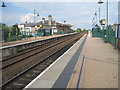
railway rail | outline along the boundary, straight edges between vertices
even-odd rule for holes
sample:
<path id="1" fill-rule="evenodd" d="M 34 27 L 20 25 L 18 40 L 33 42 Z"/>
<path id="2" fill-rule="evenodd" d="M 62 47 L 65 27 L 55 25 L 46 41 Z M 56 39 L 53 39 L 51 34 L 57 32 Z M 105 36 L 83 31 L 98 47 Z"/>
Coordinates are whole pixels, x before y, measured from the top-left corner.
<path id="1" fill-rule="evenodd" d="M 10 76 L 6 76 L 10 78 L 4 79 L 6 80 L 3 79 L 3 84 L 0 87 L 1 87 L 5 90 L 8 90 L 10 88 L 18 88 L 22 89 L 23 88 L 38 75 L 44 70 L 53 62 L 69 48 L 79 39 L 84 35 L 83 33 L 81 34 L 79 34 L 68 37 L 64 39 L 59 42 L 53 42 L 53 44 L 49 45 L 44 48 L 40 49 L 42 50 L 37 50 L 38 48 L 35 48 L 31 50 L 36 53 L 32 53 L 27 56 L 20 59 L 11 63 L 5 65 L 1 68 L 3 71 L 3 77 L 4 78 L 7 78 L 5 77 L 4 76 L 9 75 L 7 74 L 11 72 L 9 70 L 8 72 L 8 68 L 13 68 L 11 69 L 14 73 L 14 70 L 17 69 L 17 70 L 15 72 L 17 71 L 20 71 L 15 74 L 14 74 L 9 77 Z M 19 66 L 23 64 L 24 65 L 26 65 L 22 63 L 28 63 L 28 60 L 30 64 L 25 68 L 21 69 L 23 70 L 18 70 L 16 67 L 17 65 Z M 39 55 L 38 56 L 36 55 L 41 53 L 42 52 L 43 52 L 41 56 Z M 48 54 L 47 56 L 44 54 Z M 37 58 L 33 58 L 33 57 L 37 57 Z M 40 48 L 41 47 L 43 46 L 38 47 Z M 27 54 L 29 52 L 28 50 Z M 35 52 L 36 49 L 37 51 Z M 22 55 L 24 55 L 23 53 Z M 31 57 L 31 61 L 30 59 Z M 7 61 L 6 59 L 5 61 Z M 34 60 L 34 64 L 33 62 Z M 53 49 L 54 48 L 56 49 Z"/>
<path id="2" fill-rule="evenodd" d="M 65 40 L 63 40 L 59 39 L 50 43 L 50 42 L 37 46 L 31 49 L 25 51 L 16 55 L 5 58 L 1 61 L 2 65 L 2 68 L 0 68 L 1 69 L 3 69 L 13 64 L 18 63 L 18 62 L 23 60 L 36 54 L 46 50 L 47 49 L 48 49 L 54 46 L 63 42 L 68 39 L 70 39 L 70 36 L 69 38 L 67 37 L 66 36 Z M 24 54 L 24 58 L 23 56 Z M 51 44 L 51 45 L 50 46 L 50 44 Z M 45 47 L 44 48 L 44 46 L 45 46 Z M 13 60 L 13 58 L 14 58 L 14 59 Z"/>
<path id="3" fill-rule="evenodd" d="M 29 50 L 30 52 L 31 50 L 32 49 L 39 46 L 43 45 L 47 43 L 50 43 L 59 39 L 61 39 L 65 37 L 72 35 L 70 33 L 69 35 L 57 37 L 49 38 L 41 40 L 30 41 L 26 42 L 23 41 L 22 43 L 17 43 L 14 45 L 10 45 L 2 47 L 1 50 L 8 49 L 12 50 L 14 47 L 18 47 L 20 46 L 20 48 L 23 48 L 21 46 L 23 46 L 24 44 L 25 48 L 21 50 L 22 49 L 18 50 L 20 49 L 18 48 L 17 53 L 11 54 L 12 55 L 3 56 L 5 55 L 2 56 L 3 60 L 2 61 L 9 58 L 9 59 L 17 56 L 21 54 L 22 53 L 23 55 L 24 52 Z M 28 45 L 31 44 L 31 46 Z M 27 45 L 29 46 L 26 46 Z M 29 48 L 26 48 L 27 47 Z M 3 53 L 4 53 L 4 52 L 3 51 Z M 1 61 L 0 60 L 0 62 L 1 62 Z"/>
<path id="4" fill-rule="evenodd" d="M 48 44 L 48 47 L 44 47 L 46 46 L 40 48 L 40 49 L 31 50 L 33 51 L 25 54 L 22 54 L 22 56 L 20 55 L 21 56 L 17 55 L 20 57 L 15 57 L 7 60 L 3 60 L 3 65 L 2 70 L 3 72 L 2 71 L 3 75 L 3 82 L 7 81 L 8 80 L 19 73 L 25 69 L 26 69 L 32 65 L 33 64 L 39 61 L 39 58 L 43 59 L 42 58 L 46 57 L 47 54 L 49 55 L 51 53 L 47 53 L 51 51 L 53 50 L 51 48 L 53 47 L 54 49 L 55 46 L 60 44 L 61 43 L 66 41 L 66 39 L 68 39 L 72 38 L 73 36 L 72 37 L 70 36 L 69 38 L 65 38 L 65 39 L 61 40 L 61 42 L 56 42 L 54 45 L 54 43 L 51 45 L 49 46 Z M 47 49 L 48 51 L 46 54 Z M 6 65 L 4 64 L 7 63 Z M 23 66 L 25 67 L 20 67 Z M 7 74 L 10 73 L 12 74 Z M 46 55 L 44 55 L 45 53 Z M 38 58 L 36 58 L 37 56 Z"/>

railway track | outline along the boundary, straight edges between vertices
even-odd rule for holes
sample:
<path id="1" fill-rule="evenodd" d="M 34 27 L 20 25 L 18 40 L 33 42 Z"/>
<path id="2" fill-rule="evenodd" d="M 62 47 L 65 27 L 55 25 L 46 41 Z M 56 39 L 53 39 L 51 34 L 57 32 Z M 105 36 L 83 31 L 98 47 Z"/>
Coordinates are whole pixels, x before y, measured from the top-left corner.
<path id="1" fill-rule="evenodd" d="M 9 59 L 13 58 L 17 56 L 17 57 L 24 54 L 32 51 L 40 48 L 44 45 L 50 45 L 48 44 L 53 43 L 59 40 L 61 40 L 61 38 L 57 38 L 57 40 L 53 40 L 52 42 L 49 42 L 35 46 L 31 48 L 27 49 L 24 50 L 19 52 L 19 53 L 12 56 L 3 57 L 2 61 L 0 61 L 0 62 L 5 61 Z M 69 36 L 71 35 L 66 35 Z M 42 40 L 45 41 L 47 40 Z"/>
<path id="2" fill-rule="evenodd" d="M 7 60 L 8 65 L 7 63 L 7 65 L 3 65 L 2 69 L 3 79 L 3 83 L 7 81 L 11 78 L 12 78 L 21 72 L 25 69 L 29 68 L 32 64 L 36 63 L 40 60 L 38 59 L 41 59 L 47 56 L 47 53 L 49 56 L 50 52 L 50 51 L 54 51 L 50 48 L 54 48 L 55 46 L 60 44 L 61 43 L 66 41 L 66 37 L 65 39 L 61 40 L 61 42 L 58 42 L 52 45 L 47 45 L 50 47 L 44 47 L 46 48 L 42 47 L 43 48 L 39 50 L 39 48 L 36 52 L 35 50 L 31 53 L 30 51 L 30 54 L 26 53 L 29 55 L 24 55 L 23 57 L 23 55 L 19 57 L 16 57 L 12 59 Z M 74 36 L 67 38 L 68 39 L 72 38 Z M 8 61 L 10 61 L 13 63 L 8 63 Z"/>
<path id="3" fill-rule="evenodd" d="M 5 90 L 7 90 L 13 88 L 21 88 L 21 89 L 23 88 L 38 75 L 53 62 L 61 55 L 80 38 L 83 34 L 80 35 L 76 35 L 76 37 L 71 37 L 64 40 L 58 43 L 57 42 L 53 45 L 51 45 L 51 47 L 50 46 L 45 49 L 45 50 L 43 48 L 43 51 L 46 51 L 46 52 L 42 53 L 45 54 L 48 51 L 47 50 L 51 49 L 52 47 L 56 47 L 57 49 L 54 50 L 54 49 L 50 51 L 48 55 L 41 58 L 39 57 L 35 58 L 40 60 L 38 60 L 34 63 L 33 63 L 26 68 L 22 71 L 21 71 L 15 75 L 13 75 L 13 77 L 9 79 L 4 81 L 4 83 L 0 86 Z M 6 70 L 12 66 L 10 65 L 6 66 L 3 66 L 5 67 L 1 69 L 5 70 L 4 69 Z M 16 64 L 15 63 L 22 62 L 23 64 L 23 61 L 21 60 L 22 61 L 14 62 L 14 65 L 18 65 Z M 24 60 L 28 59 L 29 57 L 30 59 L 30 55 L 28 58 L 27 56 Z M 32 53 L 31 57 L 35 55 L 37 54 L 35 54 L 33 55 Z M 4 76 L 4 71 L 3 74 Z M 37 51 L 36 53 L 38 53 Z M 34 61 L 33 59 L 32 61 Z"/>
<path id="4" fill-rule="evenodd" d="M 51 42 L 41 45 L 37 46 L 29 50 L 27 50 L 17 55 L 13 56 L 3 59 L 1 63 L 2 63 L 2 67 L 0 69 L 5 69 L 3 68 L 9 67 L 9 66 L 19 62 L 23 60 L 36 54 L 46 50 L 47 49 L 48 49 L 55 46 L 56 45 L 57 45 L 63 42 L 68 39 L 70 39 L 70 37 L 68 37 L 63 40 L 60 39 L 52 42 L 50 43 Z M 59 43 L 58 44 L 58 42 L 59 42 Z M 51 45 L 50 46 L 50 44 L 51 44 Z M 23 55 L 24 55 L 24 56 L 23 57 Z M 13 60 L 13 58 L 14 58 L 14 59 Z"/>

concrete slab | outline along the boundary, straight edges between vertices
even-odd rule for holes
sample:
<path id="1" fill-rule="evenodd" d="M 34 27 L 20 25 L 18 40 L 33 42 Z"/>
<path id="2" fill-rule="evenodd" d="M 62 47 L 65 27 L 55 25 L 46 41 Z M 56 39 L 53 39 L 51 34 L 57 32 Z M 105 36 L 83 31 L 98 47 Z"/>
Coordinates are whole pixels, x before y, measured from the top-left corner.
<path id="1" fill-rule="evenodd" d="M 86 35 L 85 35 L 76 43 L 74 44 L 76 45 L 74 45 L 68 50 L 51 65 L 44 71 L 42 72 L 44 73 L 42 73 L 35 79 L 29 84 L 25 87 L 25 89 L 30 88 L 52 88 L 54 84 L 55 84 L 57 79 L 59 78 L 61 74 L 64 70 L 70 61 L 71 59 L 74 55 L 80 46 L 84 39 L 85 39 Z"/>

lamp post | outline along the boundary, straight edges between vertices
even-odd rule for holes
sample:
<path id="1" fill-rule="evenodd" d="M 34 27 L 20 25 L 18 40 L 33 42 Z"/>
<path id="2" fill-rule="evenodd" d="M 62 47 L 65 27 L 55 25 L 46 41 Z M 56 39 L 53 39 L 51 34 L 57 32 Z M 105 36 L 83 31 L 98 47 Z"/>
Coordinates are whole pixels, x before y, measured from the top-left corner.
<path id="1" fill-rule="evenodd" d="M 2 4 L 0 7 L 4 8 L 5 7 L 6 7 L 5 3 L 3 1 Z"/>
<path id="2" fill-rule="evenodd" d="M 107 18 L 106 16 L 107 22 L 107 28 L 108 26 L 108 21 L 109 23 L 108 16 L 109 18 L 108 13 L 108 0 L 107 1 L 107 6 L 106 4 L 107 8 L 106 6 L 107 10 Z"/>
<path id="3" fill-rule="evenodd" d="M 1 39 L 3 40 L 0 40 L 0 41 L 4 41 L 4 33 L 3 30 L 3 29 L 0 30 L 1 32 L 0 33 L 2 33 L 3 35 L 1 35 Z M 4 8 L 5 7 L 6 7 L 5 3 L 3 1 L 2 4 L 0 7 Z"/>
<path id="4" fill-rule="evenodd" d="M 35 22 L 35 8 L 34 10 L 34 24 Z"/>
<path id="5" fill-rule="evenodd" d="M 5 3 L 3 1 L 2 4 L 0 7 L 4 8 L 5 7 L 6 7 Z"/>
<path id="6" fill-rule="evenodd" d="M 35 16 L 36 14 L 36 10 L 34 8 L 34 24 L 36 21 Z M 37 17 L 39 17 L 39 13 L 37 13 Z"/>
<path id="7" fill-rule="evenodd" d="M 95 23 L 95 18 L 93 16 L 92 24 L 93 22 L 92 27 Z"/>
<path id="8" fill-rule="evenodd" d="M 100 10 L 100 6 L 99 8 L 99 27 L 100 25 L 100 21 L 101 17 L 100 16 L 101 16 L 100 13 L 101 15 Z M 101 1 L 101 0 L 97 3 L 99 4 L 103 4 L 104 2 Z"/>
<path id="9" fill-rule="evenodd" d="M 3 1 L 1 7 L 6 7 L 6 5 L 4 3 Z"/>
<path id="10" fill-rule="evenodd" d="M 106 5 L 106 18 L 107 28 L 108 26 L 109 19 L 108 12 L 108 0 L 107 0 Z M 99 4 L 105 3 L 100 0 L 98 3 Z"/>
<path id="11" fill-rule="evenodd" d="M 35 20 L 36 10 L 34 8 L 34 25 L 36 21 Z M 35 39 L 36 37 L 36 31 L 34 32 L 35 35 Z M 39 17 L 39 13 L 37 13 L 37 17 Z M 36 30 L 36 28 L 34 29 Z"/>
<path id="12" fill-rule="evenodd" d="M 96 23 L 97 25 L 97 20 L 98 22 L 97 17 L 97 12 L 95 12 L 95 14 L 94 14 L 96 19 Z"/>
<path id="13" fill-rule="evenodd" d="M 106 5 L 106 44 L 108 42 L 109 38 L 108 34 L 109 36 L 108 28 L 109 30 L 108 25 L 109 20 L 108 11 L 108 0 L 107 0 Z M 102 4 L 103 2 L 101 0 L 97 3 Z"/>

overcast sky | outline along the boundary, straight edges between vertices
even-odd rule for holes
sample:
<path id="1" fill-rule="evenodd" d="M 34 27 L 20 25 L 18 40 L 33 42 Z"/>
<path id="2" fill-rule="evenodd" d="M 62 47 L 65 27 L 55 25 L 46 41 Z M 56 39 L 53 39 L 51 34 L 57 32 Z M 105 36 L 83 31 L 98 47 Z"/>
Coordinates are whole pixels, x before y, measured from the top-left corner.
<path id="1" fill-rule="evenodd" d="M 20 2 L 20 0 L 16 0 L 18 2 L 13 2 L 14 0 L 5 0 L 5 3 L 7 7 L 3 8 L 1 8 L 3 16 L 2 14 L 2 16 L 3 22 L 7 24 L 8 25 L 12 25 L 16 23 L 20 24 L 21 23 L 29 22 L 33 22 L 34 9 L 39 13 L 40 17 L 36 17 L 36 21 L 40 21 L 42 17 L 48 19 L 48 15 L 52 15 L 53 19 L 59 22 L 63 22 L 64 20 L 68 21 L 66 22 L 73 25 L 73 28 L 91 29 L 92 27 L 92 20 L 94 16 L 95 11 L 97 11 L 97 14 L 100 6 L 101 8 L 101 19 L 105 19 L 106 17 L 106 2 L 101 5 L 98 5 L 96 2 L 100 0 L 91 0 L 94 2 L 88 2 L 88 0 L 81 2 L 84 0 L 82 0 L 79 2 L 76 0 L 73 3 L 72 0 L 67 0 L 67 2 L 63 2 L 66 0 L 62 0 L 61 2 L 56 2 L 55 0 L 51 0 L 48 2 L 44 2 L 41 0 L 39 2 L 36 0 L 29 0 L 29 2 Z M 112 0 L 115 2 L 109 2 L 109 23 L 112 24 L 117 23 L 118 21 L 118 1 L 116 0 L 117 1 Z M 102 0 L 105 1 L 107 0 Z"/>

